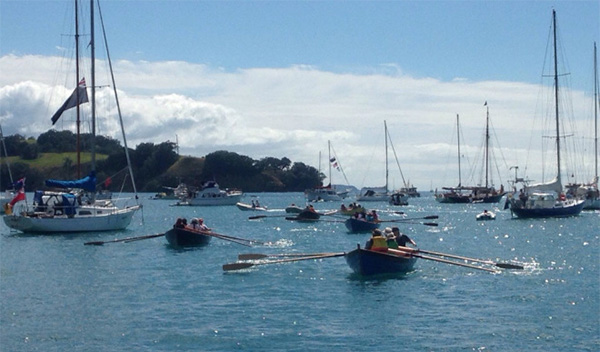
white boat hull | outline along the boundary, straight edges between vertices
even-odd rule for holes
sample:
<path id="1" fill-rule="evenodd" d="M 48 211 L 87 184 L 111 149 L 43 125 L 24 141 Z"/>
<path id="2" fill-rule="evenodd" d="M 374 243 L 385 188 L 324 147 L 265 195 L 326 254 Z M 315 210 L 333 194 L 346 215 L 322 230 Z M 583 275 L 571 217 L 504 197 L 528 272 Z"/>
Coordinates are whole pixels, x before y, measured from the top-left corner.
<path id="1" fill-rule="evenodd" d="M 344 197 L 333 190 L 311 190 L 305 192 L 308 201 L 342 201 Z M 346 191 L 343 195 L 347 195 Z"/>
<path id="2" fill-rule="evenodd" d="M 140 207 L 136 205 L 128 208 L 116 210 L 108 209 L 105 213 L 85 215 L 77 215 L 70 217 L 65 215 L 53 216 L 49 216 L 41 214 L 23 215 L 10 215 L 4 216 L 4 221 L 7 226 L 12 229 L 30 233 L 53 233 L 103 231 L 121 230 L 126 228 L 131 222 L 133 216 Z M 80 210 L 85 211 L 85 207 Z"/>
<path id="3" fill-rule="evenodd" d="M 241 193 L 232 193 L 225 195 L 220 195 L 213 197 L 198 197 L 185 200 L 186 204 L 192 206 L 209 206 L 232 205 L 236 205 L 241 199 L 243 194 Z"/>

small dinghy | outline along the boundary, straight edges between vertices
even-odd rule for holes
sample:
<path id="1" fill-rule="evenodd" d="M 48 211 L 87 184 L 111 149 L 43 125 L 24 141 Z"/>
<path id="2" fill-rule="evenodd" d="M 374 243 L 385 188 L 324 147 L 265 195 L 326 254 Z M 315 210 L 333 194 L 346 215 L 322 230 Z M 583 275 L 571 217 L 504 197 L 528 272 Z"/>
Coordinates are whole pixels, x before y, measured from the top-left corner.
<path id="1" fill-rule="evenodd" d="M 484 210 L 484 211 L 476 216 L 476 220 L 480 221 L 491 220 L 495 220 L 496 216 L 494 213 L 487 210 Z"/>

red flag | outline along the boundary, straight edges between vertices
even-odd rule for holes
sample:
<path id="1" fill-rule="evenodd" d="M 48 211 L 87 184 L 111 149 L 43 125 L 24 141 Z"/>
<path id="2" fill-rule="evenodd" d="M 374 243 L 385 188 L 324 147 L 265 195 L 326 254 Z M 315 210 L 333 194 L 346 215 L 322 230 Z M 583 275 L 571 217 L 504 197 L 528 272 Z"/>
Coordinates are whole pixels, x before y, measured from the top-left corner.
<path id="1" fill-rule="evenodd" d="M 16 196 L 9 202 L 10 206 L 13 207 L 16 202 L 22 201 L 26 199 L 25 194 L 24 192 L 18 192 Z"/>

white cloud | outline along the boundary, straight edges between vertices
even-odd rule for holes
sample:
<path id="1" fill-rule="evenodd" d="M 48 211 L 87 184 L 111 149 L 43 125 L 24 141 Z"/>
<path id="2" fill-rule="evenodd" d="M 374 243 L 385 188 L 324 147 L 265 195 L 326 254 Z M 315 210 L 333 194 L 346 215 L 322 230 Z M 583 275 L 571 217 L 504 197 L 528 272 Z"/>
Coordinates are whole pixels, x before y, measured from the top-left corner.
<path id="1" fill-rule="evenodd" d="M 489 105 L 491 118 L 506 165 L 524 165 L 531 139 L 532 119 L 537 105 L 539 86 L 524 83 L 491 81 L 477 82 L 460 79 L 446 82 L 431 78 L 417 78 L 404 75 L 398 65 L 388 64 L 367 74 L 327 72 L 314 67 L 300 65 L 287 68 L 256 68 L 229 72 L 209 66 L 176 61 L 167 62 L 123 61 L 114 63 L 120 101 L 130 148 L 144 142 L 178 141 L 183 154 L 201 156 L 219 149 L 232 151 L 258 159 L 268 156 L 284 157 L 318 167 L 318 154 L 322 152 L 322 170 L 327 166 L 327 140 L 331 141 L 347 176 L 357 187 L 384 184 L 384 139 L 383 120 L 387 122 L 404 176 L 421 189 L 457 184 L 455 116 L 460 113 L 462 150 L 471 159 L 476 157 L 485 123 L 485 100 Z M 51 128 L 50 117 L 72 91 L 68 83 L 75 80 L 54 69 L 63 61 L 55 57 L 6 55 L 0 58 L 0 118 L 5 134 L 37 135 Z M 121 140 L 111 88 L 100 88 L 97 93 L 99 122 L 98 132 Z M 589 118 L 590 96 L 574 91 L 573 115 L 582 120 Z M 390 149 L 390 184 L 400 186 L 401 180 Z M 66 112 L 57 125 L 58 129 L 71 126 L 74 120 L 72 112 Z M 108 75 L 98 75 L 98 85 L 109 85 Z M 514 171 L 503 170 L 504 184 Z M 342 174 L 335 174 L 334 183 L 343 181 Z M 98 67 L 106 65 L 99 59 Z M 469 166 L 463 165 L 466 174 Z M 539 174 L 531 177 L 541 179 Z"/>

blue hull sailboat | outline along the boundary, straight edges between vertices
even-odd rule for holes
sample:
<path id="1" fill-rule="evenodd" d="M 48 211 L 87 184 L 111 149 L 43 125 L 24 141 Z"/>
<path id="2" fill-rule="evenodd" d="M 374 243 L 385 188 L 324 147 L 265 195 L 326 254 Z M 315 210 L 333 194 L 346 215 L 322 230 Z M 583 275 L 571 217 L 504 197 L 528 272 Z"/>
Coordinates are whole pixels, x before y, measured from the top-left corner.
<path id="1" fill-rule="evenodd" d="M 557 46 L 556 13 L 554 9 L 552 18 L 553 26 L 554 60 L 554 95 L 556 130 L 555 142 L 556 144 L 556 177 L 550 182 L 531 185 L 525 185 L 517 197 L 512 196 L 507 199 L 508 205 L 510 205 L 511 213 L 519 218 L 536 218 L 559 217 L 567 217 L 579 215 L 583 209 L 584 205 L 584 200 L 573 197 L 567 197 L 564 192 L 561 180 L 561 155 L 560 142 L 561 136 L 560 131 L 559 108 L 559 92 L 557 60 Z"/>

